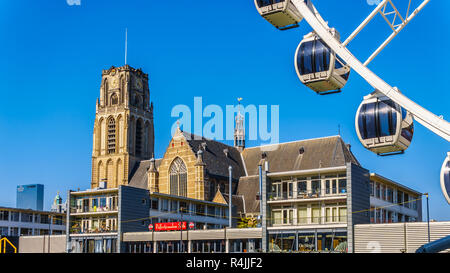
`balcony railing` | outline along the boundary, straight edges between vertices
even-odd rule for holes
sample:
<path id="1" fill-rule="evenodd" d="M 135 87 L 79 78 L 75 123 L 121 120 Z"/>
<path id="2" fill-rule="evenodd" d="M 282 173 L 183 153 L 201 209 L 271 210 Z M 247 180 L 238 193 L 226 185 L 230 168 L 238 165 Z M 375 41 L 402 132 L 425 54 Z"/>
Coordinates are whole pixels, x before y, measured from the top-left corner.
<path id="1" fill-rule="evenodd" d="M 311 225 L 315 225 L 338 224 L 342 224 L 347 223 L 347 216 L 323 216 L 319 217 L 305 217 L 293 219 L 284 218 L 280 219 L 270 219 L 269 221 L 269 225 L 267 225 L 271 227 L 284 226 L 288 226 Z"/>
<path id="2" fill-rule="evenodd" d="M 325 197 L 344 195 L 348 192 L 346 188 L 333 188 L 331 189 L 320 189 L 307 191 L 289 192 L 270 192 L 269 195 L 269 201 L 281 200 L 296 199 L 309 199 Z"/>
<path id="3" fill-rule="evenodd" d="M 82 230 L 79 228 L 71 228 L 70 233 L 73 234 L 88 234 L 105 233 L 116 233 L 117 231 L 117 229 L 111 229 L 105 228 L 107 229 L 94 229 Z"/>
<path id="4" fill-rule="evenodd" d="M 98 212 L 113 212 L 118 210 L 118 206 L 108 207 L 109 206 L 102 207 L 98 207 L 80 206 L 82 207 L 79 206 L 75 207 L 71 207 L 70 209 L 70 213 L 79 213 Z"/>

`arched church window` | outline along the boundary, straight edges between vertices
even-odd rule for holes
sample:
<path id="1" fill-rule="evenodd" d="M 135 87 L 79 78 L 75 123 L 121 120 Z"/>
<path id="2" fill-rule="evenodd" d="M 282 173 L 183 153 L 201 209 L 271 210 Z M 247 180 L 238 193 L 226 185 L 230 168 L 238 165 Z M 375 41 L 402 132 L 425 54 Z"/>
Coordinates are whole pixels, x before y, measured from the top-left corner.
<path id="1" fill-rule="evenodd" d="M 115 120 L 114 118 L 110 118 L 108 121 L 108 154 L 112 154 L 115 153 L 116 149 L 116 125 Z"/>
<path id="2" fill-rule="evenodd" d="M 175 195 L 187 197 L 187 170 L 186 166 L 181 158 L 177 157 L 172 163 L 169 170 L 170 178 L 170 194 Z"/>

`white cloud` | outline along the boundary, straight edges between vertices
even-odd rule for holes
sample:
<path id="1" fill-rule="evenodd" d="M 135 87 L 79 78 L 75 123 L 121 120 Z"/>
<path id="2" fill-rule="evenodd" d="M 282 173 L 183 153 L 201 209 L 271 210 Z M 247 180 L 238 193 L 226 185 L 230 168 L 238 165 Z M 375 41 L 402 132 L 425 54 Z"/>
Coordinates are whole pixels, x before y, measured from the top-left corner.
<path id="1" fill-rule="evenodd" d="M 80 6 L 81 4 L 81 0 L 66 0 L 67 4 L 71 6 L 75 5 Z"/>

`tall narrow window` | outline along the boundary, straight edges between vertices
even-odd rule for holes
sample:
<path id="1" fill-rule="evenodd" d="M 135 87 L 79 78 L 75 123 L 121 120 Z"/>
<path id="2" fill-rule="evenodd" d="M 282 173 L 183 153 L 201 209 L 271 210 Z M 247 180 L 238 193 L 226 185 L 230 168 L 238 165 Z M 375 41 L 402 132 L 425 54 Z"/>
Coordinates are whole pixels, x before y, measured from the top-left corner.
<path id="1" fill-rule="evenodd" d="M 135 152 L 136 156 L 141 156 L 142 154 L 142 139 L 143 129 L 142 120 L 138 120 L 136 123 L 136 127 L 135 148 Z"/>
<path id="2" fill-rule="evenodd" d="M 108 122 L 108 154 L 112 154 L 115 153 L 116 147 L 116 127 L 115 120 L 114 118 L 110 118 Z"/>
<path id="3" fill-rule="evenodd" d="M 172 163 L 172 164 L 170 168 L 170 194 L 182 196 L 187 197 L 187 169 L 185 164 L 184 163 L 180 158 L 176 158 Z"/>

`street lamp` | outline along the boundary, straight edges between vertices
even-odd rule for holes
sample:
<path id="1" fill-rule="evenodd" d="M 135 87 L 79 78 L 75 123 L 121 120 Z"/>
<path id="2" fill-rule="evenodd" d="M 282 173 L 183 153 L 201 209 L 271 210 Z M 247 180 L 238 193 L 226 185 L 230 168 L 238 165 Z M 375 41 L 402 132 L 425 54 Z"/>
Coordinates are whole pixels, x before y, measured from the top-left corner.
<path id="1" fill-rule="evenodd" d="M 427 216 L 428 232 L 428 242 L 430 242 L 430 227 L 429 212 L 429 194 L 427 193 L 422 194 L 425 196 L 426 196 L 427 204 Z"/>
<path id="2" fill-rule="evenodd" d="M 228 169 L 229 171 L 229 227 L 232 228 L 232 168 L 231 164 Z"/>
<path id="3" fill-rule="evenodd" d="M 50 240 L 51 236 L 50 238 L 51 234 L 51 224 L 52 218 L 50 214 L 48 216 L 49 222 L 48 239 L 48 253 L 50 253 Z"/>

